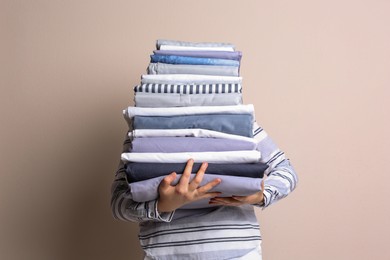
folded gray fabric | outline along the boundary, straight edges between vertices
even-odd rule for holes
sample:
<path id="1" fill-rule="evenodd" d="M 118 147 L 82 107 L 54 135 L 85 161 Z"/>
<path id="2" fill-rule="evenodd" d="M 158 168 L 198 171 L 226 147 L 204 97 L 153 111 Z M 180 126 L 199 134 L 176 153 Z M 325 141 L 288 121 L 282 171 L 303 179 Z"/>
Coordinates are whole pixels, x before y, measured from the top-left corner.
<path id="1" fill-rule="evenodd" d="M 198 65 L 178 64 L 156 63 L 150 63 L 147 69 L 148 74 L 193 74 L 210 75 L 233 76 L 239 76 L 239 68 L 234 66 L 222 66 L 214 65 L 216 66 L 206 65 Z"/>
<path id="2" fill-rule="evenodd" d="M 207 94 L 218 93 L 216 94 L 225 93 L 242 93 L 242 88 L 241 84 L 237 83 L 228 83 L 206 84 L 169 84 L 171 83 L 166 84 L 162 83 L 163 84 L 157 83 L 147 83 L 145 84 L 138 85 L 134 87 L 134 92 L 139 93 L 137 92 L 156 93 L 168 93 L 191 94 Z"/>
<path id="3" fill-rule="evenodd" d="M 217 94 L 213 93 L 207 94 L 189 94 L 167 93 L 158 93 L 136 92 L 134 98 L 135 106 L 140 107 L 175 107 L 198 106 L 221 106 L 238 105 L 242 104 L 242 93 L 229 93 Z"/>
<path id="4" fill-rule="evenodd" d="M 154 54 L 165 55 L 176 55 L 180 56 L 199 57 L 215 58 L 228 59 L 240 61 L 242 57 L 242 53 L 239 51 L 232 52 L 230 51 L 193 51 L 163 50 L 157 50 L 153 51 Z"/>
<path id="5" fill-rule="evenodd" d="M 129 162 L 125 164 L 126 175 L 128 182 L 136 182 L 154 178 L 167 175 L 173 172 L 179 173 L 183 173 L 187 163 L 141 163 Z M 223 164 L 208 163 L 208 166 L 206 170 L 206 174 L 212 173 L 213 174 L 219 175 L 236 176 L 252 178 L 263 178 L 265 170 L 268 168 L 268 164 L 257 162 L 259 163 L 221 163 Z M 194 163 L 192 169 L 192 173 L 196 173 L 201 167 L 201 163 Z"/>
<path id="6" fill-rule="evenodd" d="M 204 185 L 213 180 L 217 178 L 221 179 L 221 183 L 216 186 L 210 190 L 210 192 L 215 191 L 221 192 L 221 197 L 229 197 L 234 195 L 239 196 L 247 196 L 255 193 L 261 191 L 261 183 L 262 179 L 258 178 L 252 178 L 232 176 L 220 175 L 209 174 L 205 174 L 201 183 L 200 186 Z M 134 182 L 130 184 L 131 195 L 133 200 L 137 202 L 141 202 L 150 201 L 158 198 L 158 187 L 162 180 L 165 176 L 155 178 L 138 182 Z M 197 201 L 197 202 L 184 205 L 183 208 L 197 208 L 210 207 L 208 200 Z M 176 180 L 171 184 L 176 186 L 182 174 L 178 174 Z M 191 181 L 195 176 L 195 174 L 191 174 Z"/>
<path id="7" fill-rule="evenodd" d="M 159 50 L 161 45 L 183 46 L 198 47 L 228 47 L 235 48 L 235 46 L 233 44 L 229 43 L 209 42 L 194 42 L 180 41 L 172 40 L 158 39 L 156 42 L 156 48 Z"/>
<path id="8" fill-rule="evenodd" d="M 200 115 L 167 116 L 133 116 L 133 129 L 190 129 L 197 128 L 211 130 L 229 134 L 231 134 L 249 137 L 253 137 L 253 116 L 250 114 L 204 114 Z"/>
<path id="9" fill-rule="evenodd" d="M 149 153 L 154 152 L 164 152 L 168 153 L 173 152 L 195 152 L 218 151 L 231 151 L 252 150 L 256 150 L 256 143 L 239 140 L 232 140 L 221 138 L 212 138 L 190 137 L 143 137 L 141 138 L 134 138 L 131 142 L 131 147 L 130 152 L 142 153 L 143 152 Z"/>

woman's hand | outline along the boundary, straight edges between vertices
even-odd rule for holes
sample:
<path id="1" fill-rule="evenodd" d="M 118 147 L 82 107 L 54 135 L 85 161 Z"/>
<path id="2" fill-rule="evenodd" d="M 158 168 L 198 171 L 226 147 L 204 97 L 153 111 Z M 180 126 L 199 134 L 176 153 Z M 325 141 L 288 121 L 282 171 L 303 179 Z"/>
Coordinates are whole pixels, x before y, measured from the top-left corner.
<path id="1" fill-rule="evenodd" d="M 264 177 L 261 183 L 261 190 L 257 193 L 246 196 L 242 196 L 222 197 L 215 197 L 210 199 L 209 204 L 212 205 L 236 206 L 240 206 L 246 204 L 262 204 L 264 200 L 263 189 L 264 191 L 264 181 L 265 177 Z"/>
<path id="2" fill-rule="evenodd" d="M 190 183 L 190 177 L 194 162 L 192 159 L 188 160 L 188 161 L 184 171 L 177 185 L 173 186 L 172 183 L 176 178 L 176 173 L 174 172 L 164 178 L 161 182 L 159 186 L 159 197 L 158 201 L 157 208 L 159 212 L 170 212 L 175 210 L 188 203 L 198 200 L 208 198 L 212 198 L 220 195 L 220 192 L 208 192 L 222 181 L 218 178 L 200 187 L 199 186 L 203 178 L 205 172 L 208 165 L 207 163 L 203 163 L 200 168 L 196 175 Z"/>

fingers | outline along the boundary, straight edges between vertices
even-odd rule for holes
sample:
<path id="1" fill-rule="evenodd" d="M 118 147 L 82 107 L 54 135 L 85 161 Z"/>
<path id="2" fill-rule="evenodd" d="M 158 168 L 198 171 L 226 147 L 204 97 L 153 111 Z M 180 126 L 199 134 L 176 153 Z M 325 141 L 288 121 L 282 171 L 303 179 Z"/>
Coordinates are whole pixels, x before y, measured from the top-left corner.
<path id="1" fill-rule="evenodd" d="M 194 162 L 194 160 L 193 159 L 189 159 L 187 162 L 186 166 L 182 175 L 180 179 L 179 184 L 180 186 L 184 186 L 188 185 Z"/>
<path id="2" fill-rule="evenodd" d="M 210 199 L 209 204 L 218 205 L 225 205 L 236 206 L 244 204 L 243 202 L 237 200 L 232 197 L 215 197 Z"/>
<path id="3" fill-rule="evenodd" d="M 199 169 L 195 177 L 191 182 L 189 186 L 190 191 L 191 190 L 194 190 L 198 188 L 202 181 L 206 170 L 208 165 L 206 162 L 204 162 Z"/>
<path id="4" fill-rule="evenodd" d="M 198 187 L 198 191 L 201 195 L 202 193 L 206 193 L 210 190 L 216 186 L 220 183 L 221 183 L 221 179 L 217 178 L 218 179 L 215 179 L 211 181 L 203 186 L 199 188 Z"/>
<path id="5" fill-rule="evenodd" d="M 163 189 L 164 190 L 170 187 L 171 187 L 171 183 L 176 179 L 177 174 L 174 172 L 172 172 L 172 173 L 163 178 L 163 179 L 160 184 L 160 189 Z"/>

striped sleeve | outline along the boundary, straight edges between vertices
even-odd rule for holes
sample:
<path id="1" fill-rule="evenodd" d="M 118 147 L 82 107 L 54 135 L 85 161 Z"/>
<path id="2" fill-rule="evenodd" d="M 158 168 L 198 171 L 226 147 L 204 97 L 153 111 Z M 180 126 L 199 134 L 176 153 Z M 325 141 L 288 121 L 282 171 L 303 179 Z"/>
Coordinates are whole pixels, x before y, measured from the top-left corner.
<path id="1" fill-rule="evenodd" d="M 120 162 L 113 182 L 111 188 L 111 207 L 112 213 L 114 218 L 124 221 L 138 222 L 147 221 L 170 222 L 172 219 L 174 212 L 166 213 L 159 213 L 157 210 L 157 200 L 150 201 L 141 203 L 133 201 L 131 196 L 130 187 L 127 182 L 125 170 L 123 162 Z M 126 139 L 123 145 L 123 151 L 128 151 L 129 146 L 131 143 L 126 133 Z"/>
<path id="2" fill-rule="evenodd" d="M 298 180 L 296 173 L 288 158 L 286 156 L 283 151 L 280 150 L 264 130 L 255 122 L 254 125 L 254 137 L 258 142 L 257 150 L 259 150 L 262 155 L 261 162 L 265 163 L 270 166 L 265 173 L 267 177 L 264 184 L 264 202 L 261 206 L 265 208 L 281 199 L 285 197 L 296 188 Z"/>

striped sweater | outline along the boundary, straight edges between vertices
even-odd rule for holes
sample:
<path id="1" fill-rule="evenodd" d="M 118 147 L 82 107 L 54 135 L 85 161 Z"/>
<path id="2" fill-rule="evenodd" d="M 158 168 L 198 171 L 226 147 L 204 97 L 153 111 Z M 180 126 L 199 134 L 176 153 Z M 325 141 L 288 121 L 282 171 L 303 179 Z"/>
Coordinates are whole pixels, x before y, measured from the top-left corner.
<path id="1" fill-rule="evenodd" d="M 213 208 L 191 210 L 179 209 L 170 213 L 158 213 L 157 208 L 157 200 L 139 203 L 132 200 L 131 195 L 127 181 L 123 163 L 120 161 L 112 186 L 112 193 L 111 206 L 114 217 L 124 221 L 138 222 L 140 227 L 139 239 L 141 246 L 145 253 L 145 259 L 159 259 L 163 260 L 186 259 L 261 259 L 261 236 L 258 222 L 252 204 L 238 207 L 230 207 L 224 206 Z M 258 207 L 265 208 L 286 196 L 295 189 L 298 180 L 295 171 L 283 152 L 279 149 L 265 131 L 255 123 L 253 129 L 254 138 L 258 141 L 257 149 L 262 153 L 261 161 L 270 165 L 265 173 L 267 176 L 264 189 L 264 203 Z M 124 143 L 123 151 L 128 151 L 130 143 L 127 137 Z"/>

